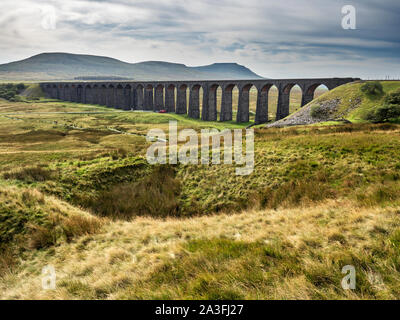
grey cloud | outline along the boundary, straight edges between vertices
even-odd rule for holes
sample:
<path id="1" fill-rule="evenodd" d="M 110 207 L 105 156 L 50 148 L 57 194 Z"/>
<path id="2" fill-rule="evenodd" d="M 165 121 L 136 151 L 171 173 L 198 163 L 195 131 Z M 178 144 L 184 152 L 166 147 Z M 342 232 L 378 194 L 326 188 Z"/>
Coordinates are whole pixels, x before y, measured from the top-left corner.
<path id="1" fill-rule="evenodd" d="M 117 0 L 110 1 L 92 0 L 24 0 L 18 1 L 2 0 L 3 10 L 0 14 L 0 49 L 0 62 L 6 62 L 44 51 L 61 51 L 108 55 L 131 62 L 146 60 L 165 60 L 193 65 L 198 65 L 216 62 L 236 62 L 252 67 L 255 72 L 269 76 L 306 76 L 310 75 L 323 76 L 329 72 L 338 76 L 351 71 L 354 76 L 368 76 L 378 71 L 395 73 L 399 65 L 400 31 L 400 5 L 398 0 L 355 0 L 351 2 L 357 9 L 358 30 L 342 30 L 341 25 L 341 9 L 348 1 L 304 0 L 288 0 L 284 1 L 266 0 L 229 1 L 199 0 L 157 0 L 139 1 Z M 49 32 L 40 28 L 37 9 L 47 5 L 55 6 L 57 14 L 57 30 Z"/>

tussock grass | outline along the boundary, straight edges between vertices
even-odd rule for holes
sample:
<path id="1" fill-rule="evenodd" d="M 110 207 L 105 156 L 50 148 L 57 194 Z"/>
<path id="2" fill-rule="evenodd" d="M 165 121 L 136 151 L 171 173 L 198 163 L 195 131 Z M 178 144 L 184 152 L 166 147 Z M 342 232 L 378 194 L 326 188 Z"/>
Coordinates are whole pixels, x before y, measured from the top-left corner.
<path id="1" fill-rule="evenodd" d="M 179 128 L 241 128 L 233 123 L 206 123 L 176 115 L 121 113 L 123 114 L 18 116 L 24 120 L 0 118 L 0 233 L 2 243 L 0 297 L 16 299 L 147 299 L 151 298 L 190 299 L 222 298 L 269 299 L 396 299 L 399 295 L 400 187 L 400 125 L 382 124 L 329 125 L 280 129 L 257 129 L 255 140 L 255 170 L 251 176 L 235 176 L 235 166 L 149 166 L 143 156 L 149 144 L 142 137 L 106 133 L 98 129 L 111 126 L 142 135 L 155 126 L 167 130 L 170 116 L 179 121 Z M 0 102 L 0 112 L 19 111 L 83 111 L 108 110 L 101 107 L 41 100 L 36 102 L 12 103 Z M 356 292 L 345 292 L 340 288 L 341 267 L 348 264 L 356 265 L 358 281 Z M 43 291 L 40 286 L 41 268 L 48 263 L 55 266 L 58 280 L 56 291 Z M 66 126 L 71 124 L 91 130 L 73 130 Z"/>
<path id="2" fill-rule="evenodd" d="M 26 182 L 42 182 L 56 178 L 56 172 L 40 166 L 27 166 L 29 167 L 18 168 L 11 171 L 3 173 L 3 178 L 7 180 L 18 180 Z"/>
<path id="3" fill-rule="evenodd" d="M 0 261 L 0 269 L 5 270 L 10 269 L 10 266 L 17 261 L 16 256 L 27 249 L 39 249 L 51 247 L 64 241 L 70 241 L 81 236 L 94 233 L 99 232 L 104 223 L 101 219 L 93 217 L 54 198 L 48 197 L 36 189 L 32 189 L 11 187 L 1 187 L 0 190 L 0 253 L 2 257 Z"/>
<path id="4" fill-rule="evenodd" d="M 271 210 L 251 210 L 235 215 L 204 216 L 185 219 L 170 218 L 163 220 L 139 217 L 127 222 L 115 222 L 104 225 L 102 232 L 84 236 L 75 241 L 61 243 L 58 247 L 43 249 L 39 253 L 27 252 L 20 266 L 13 274 L 6 273 L 0 283 L 0 298 L 61 299 L 247 299 L 396 299 L 399 295 L 400 271 L 397 266 L 400 261 L 400 207 L 382 208 L 361 208 L 348 201 L 328 200 L 312 207 Z M 45 291 L 40 288 L 41 267 L 48 264 L 54 265 L 57 273 L 57 290 Z M 341 289 L 342 267 L 346 265 L 355 265 L 357 274 L 357 288 L 354 292 Z M 23 276 L 27 269 L 31 270 L 29 277 Z"/>
<path id="5" fill-rule="evenodd" d="M 302 179 L 286 182 L 282 184 L 279 184 L 268 187 L 259 193 L 260 203 L 261 207 L 266 208 L 275 208 L 284 207 L 289 208 L 299 206 L 307 206 L 328 199 L 334 199 L 336 196 L 336 190 L 328 185 L 328 179 L 323 171 L 315 173 L 311 178 Z"/>
<path id="6" fill-rule="evenodd" d="M 120 185 L 115 185 L 109 189 L 100 192 L 99 194 L 89 206 L 95 213 L 104 216 L 119 219 L 130 219 L 133 217 L 146 215 L 161 218 L 171 216 L 177 216 L 179 213 L 179 205 L 178 198 L 180 191 L 180 182 L 175 177 L 175 169 L 169 166 L 160 166 L 154 169 L 152 173 L 135 183 L 128 183 Z"/>
<path id="7" fill-rule="evenodd" d="M 103 216 L 127 218 L 137 215 L 161 216 L 189 216 L 222 212 L 236 212 L 250 208 L 271 208 L 304 206 L 327 199 L 345 197 L 356 200 L 362 205 L 388 205 L 399 202 L 399 180 L 398 168 L 400 161 L 398 150 L 400 146 L 400 126 L 395 124 L 357 124 L 345 125 L 275 129 L 257 129 L 255 144 L 255 171 L 250 177 L 239 177 L 235 175 L 234 166 L 223 165 L 215 166 L 175 166 L 174 178 L 158 177 L 141 152 L 129 147 L 132 143 L 142 150 L 148 145 L 145 141 L 128 139 L 124 136 L 99 136 L 99 140 L 106 139 L 108 145 L 113 145 L 115 149 L 96 153 L 78 154 L 71 160 L 69 155 L 50 153 L 46 156 L 40 156 L 41 165 L 21 165 L 17 156 L 3 165 L 3 177 L 14 183 L 34 184 L 41 192 L 49 193 L 75 205 L 81 206 Z M 84 137 L 67 134 L 71 139 Z M 94 140 L 93 133 L 87 139 Z M 42 137 L 38 135 L 38 142 L 42 141 Z M 152 199 L 162 199 L 159 203 Z"/>
<path id="8" fill-rule="evenodd" d="M 40 225 L 30 224 L 27 226 L 28 232 L 27 241 L 29 249 L 40 249 L 50 247 L 56 245 L 60 240 L 60 238 L 69 242 L 76 238 L 83 236 L 97 233 L 103 225 L 102 221 L 94 217 L 76 215 L 68 217 L 53 216 L 49 217 L 49 221 L 42 226 Z"/>
<path id="9" fill-rule="evenodd" d="M 400 183 L 399 179 L 400 145 L 399 126 L 395 124 L 374 125 L 370 124 L 327 126 L 306 128 L 270 129 L 258 130 L 256 134 L 255 147 L 255 166 L 253 174 L 247 177 L 236 177 L 231 166 L 215 166 L 181 167 L 178 171 L 178 178 L 182 179 L 181 210 L 187 213 L 209 213 L 225 211 L 237 211 L 254 207 L 268 208 L 306 206 L 328 199 L 344 197 L 358 201 L 360 205 L 366 206 L 383 205 L 397 204 L 400 200 Z"/>

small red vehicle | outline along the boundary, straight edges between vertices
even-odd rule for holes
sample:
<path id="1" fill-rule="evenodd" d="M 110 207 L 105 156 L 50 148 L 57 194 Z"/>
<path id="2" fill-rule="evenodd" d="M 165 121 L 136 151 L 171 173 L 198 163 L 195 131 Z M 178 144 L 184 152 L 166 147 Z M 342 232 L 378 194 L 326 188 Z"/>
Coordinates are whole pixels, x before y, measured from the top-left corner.
<path id="1" fill-rule="evenodd" d="M 167 110 L 161 110 L 157 113 L 167 113 Z"/>

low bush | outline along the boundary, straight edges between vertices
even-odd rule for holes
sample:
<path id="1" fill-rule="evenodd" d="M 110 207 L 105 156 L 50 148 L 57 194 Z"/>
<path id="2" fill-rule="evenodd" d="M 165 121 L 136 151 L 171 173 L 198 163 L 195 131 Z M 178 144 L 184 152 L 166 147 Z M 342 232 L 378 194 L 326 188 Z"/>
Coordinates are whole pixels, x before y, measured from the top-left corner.
<path id="1" fill-rule="evenodd" d="M 320 105 L 315 105 L 311 107 L 311 111 L 310 114 L 312 118 L 322 118 L 324 114 L 322 109 Z"/>
<path id="2" fill-rule="evenodd" d="M 17 95 L 21 93 L 26 87 L 24 84 L 20 83 L 21 84 L 0 84 L 0 98 L 2 98 L 11 101 L 19 101 Z"/>
<path id="3" fill-rule="evenodd" d="M 361 86 L 361 91 L 366 94 L 371 95 L 378 95 L 383 94 L 383 87 L 381 83 L 377 81 L 373 81 L 375 82 L 368 82 Z"/>
<path id="4" fill-rule="evenodd" d="M 379 122 L 387 122 L 396 119 L 400 117 L 400 91 L 396 91 L 386 96 L 384 105 L 378 107 L 372 111 L 367 115 L 367 119 L 372 121 Z"/>
<path id="5" fill-rule="evenodd" d="M 399 117 L 400 117 L 400 105 L 395 105 L 389 104 L 391 105 L 385 105 L 380 107 L 375 110 L 374 115 L 374 120 L 378 122 L 387 122 L 391 120 L 393 120 Z"/>
<path id="6" fill-rule="evenodd" d="M 398 90 L 389 94 L 385 97 L 385 103 L 389 105 L 400 105 L 400 90 Z"/>

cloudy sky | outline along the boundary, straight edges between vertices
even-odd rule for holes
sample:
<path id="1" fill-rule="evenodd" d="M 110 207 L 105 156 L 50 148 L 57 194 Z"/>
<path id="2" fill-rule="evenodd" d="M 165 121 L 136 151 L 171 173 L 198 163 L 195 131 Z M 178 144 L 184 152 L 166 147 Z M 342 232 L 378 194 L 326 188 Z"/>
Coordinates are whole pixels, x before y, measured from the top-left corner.
<path id="1" fill-rule="evenodd" d="M 1 0 L 0 21 L 0 64 L 25 58 L 43 52 L 66 52 L 110 56 L 128 62 L 158 60 L 182 63 L 191 66 L 204 65 L 216 62 L 235 62 L 247 66 L 260 75 L 273 78 L 305 77 L 357 76 L 365 78 L 400 77 L 400 0 L 359 0 L 353 1 L 331 0 L 218 0 L 67 0 Z M 342 28 L 342 9 L 343 5 L 353 5 L 356 9 L 356 30 L 346 30 Z"/>

